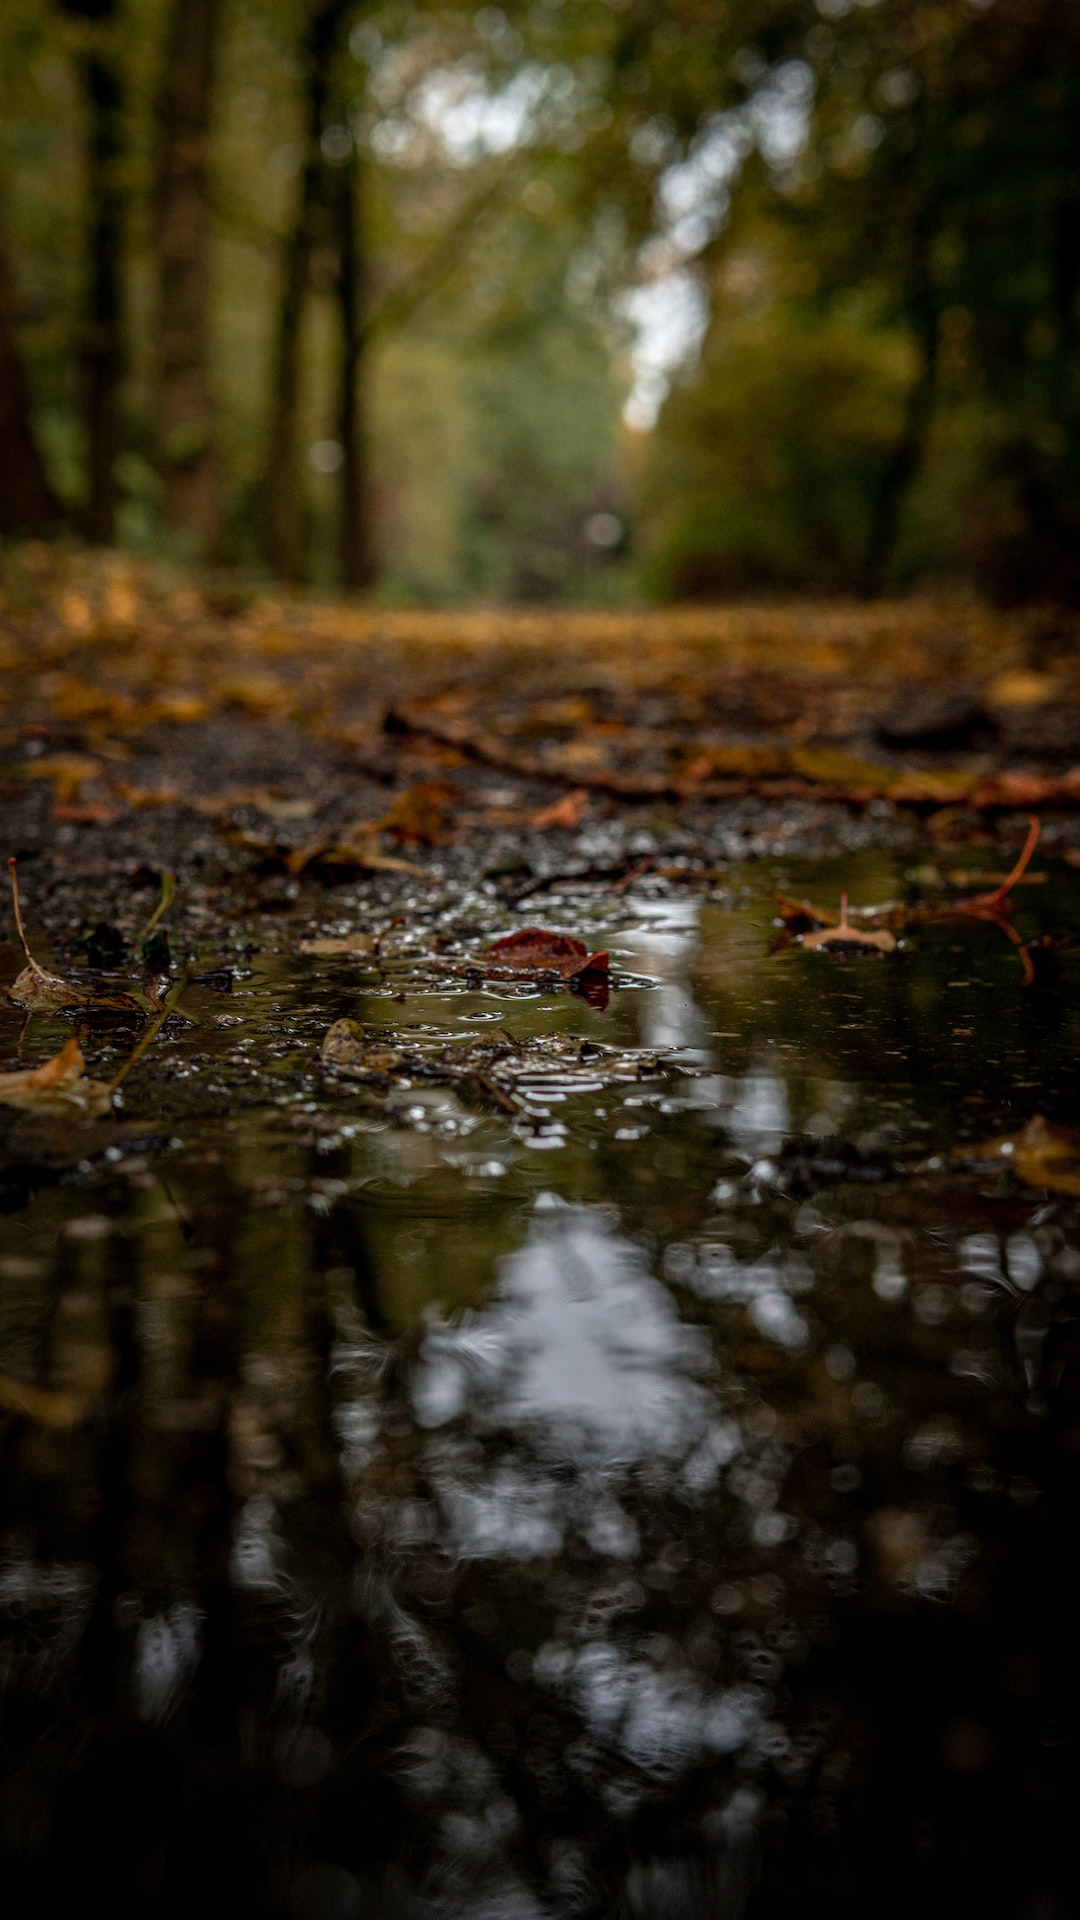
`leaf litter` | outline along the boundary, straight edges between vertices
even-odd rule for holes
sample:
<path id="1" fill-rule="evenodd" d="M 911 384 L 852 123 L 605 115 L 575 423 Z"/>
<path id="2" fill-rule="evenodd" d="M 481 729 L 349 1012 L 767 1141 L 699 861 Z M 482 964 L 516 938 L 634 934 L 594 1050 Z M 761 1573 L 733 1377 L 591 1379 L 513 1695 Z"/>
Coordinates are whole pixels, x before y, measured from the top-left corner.
<path id="1" fill-rule="evenodd" d="M 1034 984 L 1035 972 L 1029 948 L 1011 921 L 1011 892 L 1024 877 L 1040 836 L 1041 822 L 1032 816 L 1023 848 L 1012 868 L 994 888 L 937 906 L 912 905 L 894 902 L 860 910 L 861 925 L 853 925 L 849 917 L 848 892 L 842 893 L 840 915 L 777 891 L 772 895 L 788 934 L 806 950 L 872 948 L 885 953 L 896 948 L 895 933 L 916 926 L 968 920 L 993 924 L 1016 946 L 1022 964 L 1025 986 Z"/>
<path id="2" fill-rule="evenodd" d="M 288 909 L 288 886 L 371 886 L 380 915 L 396 883 L 428 887 L 456 857 L 462 874 L 481 865 L 464 834 L 575 835 L 556 874 L 523 842 L 489 883 L 500 904 L 569 881 L 606 891 L 639 886 L 662 894 L 684 883 L 695 859 L 702 889 L 723 872 L 726 823 L 748 819 L 755 851 L 781 845 L 791 814 L 841 823 L 871 805 L 888 825 L 900 807 L 943 840 L 945 816 L 968 839 L 998 812 L 1054 807 L 1063 817 L 1080 806 L 1080 770 L 1037 744 L 1039 716 L 1080 720 L 1074 636 L 1042 638 L 1035 614 L 1009 618 L 916 602 L 870 609 L 681 609 L 658 615 L 422 614 L 315 606 L 287 596 L 249 597 L 225 619 L 209 590 L 162 591 L 138 562 L 130 565 L 131 620 L 108 616 L 106 576 L 85 557 L 42 569 L 20 617 L 9 621 L 13 664 L 5 746 L 26 756 L 3 769 L 19 785 L 47 784 L 66 830 L 102 849 L 118 815 L 130 838 L 184 808 L 214 821 L 228 885 L 255 897 L 267 870 L 267 914 Z M 778 900 L 788 936 L 835 955 L 863 950 L 887 962 L 900 934 L 934 921 L 996 925 L 1018 949 L 1027 980 L 1035 977 L 1027 945 L 1011 921 L 1011 891 L 1025 878 L 1022 859 L 1004 881 L 950 903 L 833 910 Z M 545 987 L 611 978 L 606 954 L 528 947 L 524 930 L 451 967 L 493 982 Z M 12 995 L 28 1012 L 155 1011 L 155 997 L 99 992 L 40 966 L 23 943 L 27 961 Z M 968 727 L 889 725 L 889 716 L 935 700 L 961 677 L 984 739 L 976 756 L 958 760 Z M 277 741 L 296 728 L 307 764 L 322 760 L 347 782 L 322 804 L 278 776 Z M 251 768 L 199 776 L 199 730 L 222 715 L 253 747 Z M 293 945 L 312 957 L 378 957 L 372 935 L 313 934 Z M 634 810 L 647 824 L 661 855 L 603 841 Z M 471 791 L 477 764 L 511 775 L 499 805 L 478 806 Z M 222 897 L 206 912 L 241 919 L 246 908 Z M 246 807 L 267 817 L 255 831 L 231 818 Z M 697 842 L 676 839 L 685 818 L 702 821 Z M 64 609 L 76 593 L 87 614 L 70 627 Z M 408 700 L 400 699 L 402 650 L 409 649 Z M 189 820 L 170 864 L 188 860 Z"/>
<path id="3" fill-rule="evenodd" d="M 9 999 L 29 1013 L 52 1013 L 82 1008 L 131 1016 L 154 1014 L 160 1010 L 160 1001 L 141 990 L 131 991 L 109 988 L 100 988 L 86 991 L 65 978 L 42 967 L 33 956 L 28 943 L 22 918 L 15 858 L 10 856 L 8 862 L 15 923 L 27 964 L 7 990 Z M 159 914 L 152 917 L 148 932 L 157 924 Z"/>

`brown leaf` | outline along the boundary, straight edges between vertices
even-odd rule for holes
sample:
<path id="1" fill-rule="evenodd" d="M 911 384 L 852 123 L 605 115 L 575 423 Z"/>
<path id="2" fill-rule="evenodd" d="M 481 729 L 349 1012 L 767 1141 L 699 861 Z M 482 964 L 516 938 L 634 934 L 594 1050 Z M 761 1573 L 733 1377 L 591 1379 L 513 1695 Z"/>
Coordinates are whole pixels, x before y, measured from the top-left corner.
<path id="1" fill-rule="evenodd" d="M 87 755 L 75 753 L 58 753 L 42 757 L 28 764 L 24 769 L 27 777 L 52 780 L 55 806 L 63 808 L 71 807 L 81 800 L 84 785 L 98 777 L 103 770 L 103 761 Z"/>
<path id="2" fill-rule="evenodd" d="M 484 972 L 505 975 L 543 973 L 555 973 L 565 979 L 584 972 L 609 972 L 610 957 L 607 951 L 590 952 L 583 942 L 573 937 L 540 928 L 523 928 L 492 943 L 486 950 Z"/>
<path id="3" fill-rule="evenodd" d="M 543 831 L 555 828 L 575 828 L 580 824 L 589 807 L 591 796 L 587 789 L 577 788 L 572 790 L 561 799 L 529 815 L 526 823 L 531 829 Z"/>
<path id="4" fill-rule="evenodd" d="M 774 892 L 772 897 L 789 932 L 799 934 L 816 928 L 836 926 L 839 916 L 830 910 L 817 907 L 808 902 L 795 899 L 780 892 Z"/>
<path id="5" fill-rule="evenodd" d="M 62 977 L 41 967 L 30 952 L 22 920 L 15 860 L 10 857 L 8 863 L 12 889 L 14 916 L 19 937 L 28 963 L 8 990 L 9 999 L 32 1013 L 47 1013 L 75 1007 L 82 1007 L 128 1015 L 133 1014 L 143 1015 L 159 1011 L 158 1003 L 142 992 L 132 993 L 112 988 L 88 992 L 76 987 Z"/>
<path id="6" fill-rule="evenodd" d="M 791 771 L 791 754 L 787 747 L 737 744 L 723 744 L 704 748 L 695 754 L 685 767 L 684 776 L 688 782 L 704 781 L 717 777 L 755 778 L 779 776 Z"/>
<path id="7" fill-rule="evenodd" d="M 1002 1160 L 1028 1185 L 1080 1196 L 1080 1131 L 1059 1126 L 1036 1114 L 1019 1133 L 997 1138 L 972 1148 L 965 1148 L 958 1157 L 973 1160 Z"/>
<path id="8" fill-rule="evenodd" d="M 365 824 L 362 836 L 358 828 L 346 829 L 340 840 L 310 843 L 304 848 L 296 849 L 285 858 L 285 865 L 291 873 L 302 873 L 309 865 L 353 868 L 362 870 L 399 872 L 431 883 L 432 876 L 424 869 L 402 858 L 386 855 L 380 851 L 369 826 Z"/>
<path id="9" fill-rule="evenodd" d="M 448 838 L 447 821 L 450 804 L 454 797 L 454 789 L 444 782 L 429 781 L 420 783 L 395 796 L 388 810 L 369 830 L 387 832 L 399 843 L 413 842 L 430 846 L 444 844 Z"/>
<path id="10" fill-rule="evenodd" d="M 0 1075 L 0 1102 L 24 1110 L 55 1114 L 80 1113 L 93 1117 L 109 1110 L 112 1098 L 112 1086 L 85 1078 L 85 1060 L 77 1040 L 72 1037 L 61 1051 L 38 1067 Z"/>
<path id="11" fill-rule="evenodd" d="M 58 975 L 49 972 L 31 960 L 15 979 L 8 991 L 10 1000 L 32 1013 L 48 1013 L 88 1004 L 88 996 Z"/>
<path id="12" fill-rule="evenodd" d="M 875 949 L 882 952 L 890 952 L 896 948 L 896 937 L 885 928 L 863 928 L 852 926 L 848 919 L 848 896 L 845 891 L 841 896 L 841 914 L 836 924 L 802 934 L 802 945 L 805 950 L 855 945 Z"/>
<path id="13" fill-rule="evenodd" d="M 72 1394 L 43 1388 L 6 1374 L 0 1374 L 0 1407 L 5 1411 L 23 1415 L 46 1427 L 67 1430 L 77 1425 L 87 1411 L 87 1401 Z"/>
<path id="14" fill-rule="evenodd" d="M 853 791 L 884 792 L 897 781 L 896 769 L 879 763 L 861 760 L 837 749 L 825 746 L 799 746 L 792 749 L 790 759 L 791 770 L 815 784 Z"/>
<path id="15" fill-rule="evenodd" d="M 324 1037 L 319 1054 L 324 1064 L 337 1070 L 359 1077 L 377 1077 L 392 1072 L 406 1061 L 407 1057 L 401 1049 L 391 1048 L 368 1041 L 362 1026 L 352 1019 L 341 1019 L 331 1026 Z"/>
<path id="16" fill-rule="evenodd" d="M 298 942 L 298 952 L 323 957 L 371 953 L 376 947 L 376 936 L 368 933 L 355 933 L 347 936 L 315 938 Z"/>

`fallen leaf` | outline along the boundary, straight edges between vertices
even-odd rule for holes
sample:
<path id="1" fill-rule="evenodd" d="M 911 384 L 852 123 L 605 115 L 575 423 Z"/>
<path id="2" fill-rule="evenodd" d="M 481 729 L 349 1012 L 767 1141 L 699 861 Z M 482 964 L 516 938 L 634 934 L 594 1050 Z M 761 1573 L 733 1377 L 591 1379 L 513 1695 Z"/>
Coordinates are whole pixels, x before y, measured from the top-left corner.
<path id="1" fill-rule="evenodd" d="M 792 749 L 790 757 L 791 770 L 814 784 L 857 791 L 884 792 L 897 782 L 896 769 L 876 762 L 864 761 L 834 748 L 822 746 L 799 746 Z"/>
<path id="2" fill-rule="evenodd" d="M 411 787 L 396 796 L 387 811 L 368 831 L 386 831 L 399 843 L 413 842 L 429 846 L 444 844 L 448 838 L 447 821 L 450 804 L 454 797 L 454 789 L 444 782 L 427 781 Z"/>
<path id="3" fill-rule="evenodd" d="M 591 796 L 587 789 L 577 788 L 572 790 L 561 799 L 529 815 L 525 824 L 532 829 L 542 831 L 556 828 L 574 829 L 580 824 L 590 804 Z"/>
<path id="4" fill-rule="evenodd" d="M 720 776 L 750 778 L 778 776 L 791 771 L 792 755 L 788 747 L 745 744 L 727 744 L 704 748 L 690 759 L 684 770 L 684 777 L 691 782 L 703 781 Z"/>
<path id="5" fill-rule="evenodd" d="M 86 1401 L 72 1394 L 42 1388 L 6 1374 L 0 1374 L 0 1409 L 25 1416 L 44 1426 L 66 1430 L 78 1424 L 88 1410 Z"/>
<path id="6" fill-rule="evenodd" d="M 41 967 L 30 952 L 22 920 L 15 859 L 11 856 L 8 862 L 12 891 L 14 916 L 17 930 L 27 963 L 8 990 L 10 999 L 30 1012 L 49 1012 L 87 1004 L 87 996 L 61 977 Z"/>
<path id="7" fill-rule="evenodd" d="M 111 1104 L 113 1086 L 85 1078 L 85 1060 L 77 1040 L 72 1037 L 61 1051 L 38 1067 L 0 1075 L 0 1102 L 20 1109 L 54 1114 L 78 1112 L 91 1117 L 107 1112 Z"/>
<path id="8" fill-rule="evenodd" d="M 103 771 L 103 761 L 90 756 L 73 753 L 60 753 L 42 757 L 27 764 L 23 769 L 25 776 L 34 779 L 50 779 L 53 784 L 55 806 L 66 808 L 80 802 L 85 783 L 97 778 Z"/>
<path id="9" fill-rule="evenodd" d="M 286 855 L 284 864 L 291 873 L 298 874 L 306 870 L 309 865 L 354 868 L 362 870 L 398 872 L 432 883 L 433 876 L 423 868 L 402 858 L 384 854 L 379 847 L 372 824 L 364 821 L 344 830 L 339 838 L 313 842 Z M 247 844 L 260 844 L 251 836 L 247 836 Z"/>
<path id="10" fill-rule="evenodd" d="M 392 1072 L 407 1062 L 404 1050 L 369 1041 L 362 1026 L 352 1019 L 340 1019 L 329 1028 L 321 1045 L 320 1056 L 324 1064 L 337 1070 L 360 1077 L 378 1077 Z"/>
<path id="11" fill-rule="evenodd" d="M 366 933 L 354 933 L 346 936 L 316 938 L 298 942 L 298 952 L 325 957 L 355 954 L 369 954 L 375 949 L 377 936 Z"/>
<path id="12" fill-rule="evenodd" d="M 555 973 L 566 979 L 583 972 L 609 972 L 610 957 L 607 951 L 590 952 L 583 942 L 573 937 L 540 928 L 524 928 L 493 942 L 485 951 L 483 972 L 504 974 Z"/>
<path id="13" fill-rule="evenodd" d="M 875 949 L 882 952 L 890 952 L 896 948 L 896 937 L 885 928 L 860 928 L 851 925 L 848 919 L 848 895 L 845 891 L 841 896 L 841 914 L 835 925 L 827 926 L 802 934 L 802 945 L 805 950 L 855 945 Z"/>
<path id="14" fill-rule="evenodd" d="M 812 904 L 775 891 L 772 897 L 789 932 L 799 934 L 816 928 L 836 926 L 839 916 L 828 909 L 818 908 Z"/>
<path id="15" fill-rule="evenodd" d="M 110 787 L 130 808 L 142 810 L 180 803 L 183 797 L 177 787 L 148 788 L 135 783 L 113 778 L 109 783 Z"/>
<path id="16" fill-rule="evenodd" d="M 53 819 L 80 825 L 108 826 L 114 824 L 119 817 L 117 811 L 104 800 L 100 799 L 79 803 L 54 803 L 50 813 Z"/>
<path id="17" fill-rule="evenodd" d="M 986 691 L 986 698 L 991 705 L 1011 709 L 1037 707 L 1046 704 L 1058 690 L 1059 682 L 1054 675 L 1030 669 L 1018 668 L 1004 671 L 992 681 Z"/>
<path id="18" fill-rule="evenodd" d="M 968 769 L 959 768 L 933 771 L 922 770 L 897 773 L 886 789 L 886 797 L 896 804 L 944 806 L 962 801 L 972 794 L 979 784 L 979 777 Z"/>
<path id="19" fill-rule="evenodd" d="M 957 1157 L 969 1160 L 1002 1160 L 1027 1184 L 1080 1196 L 1080 1131 L 1059 1126 L 1036 1114 L 1019 1133 L 1003 1136 L 974 1147 L 963 1149 Z"/>
<path id="20" fill-rule="evenodd" d="M 30 952 L 22 920 L 15 860 L 12 856 L 8 862 L 16 927 L 28 963 L 8 989 L 9 998 L 30 1013 L 47 1013 L 78 1007 L 128 1015 L 154 1013 L 159 1010 L 157 1001 L 141 991 L 133 993 L 118 989 L 102 989 L 87 993 L 60 976 L 41 967 Z"/>

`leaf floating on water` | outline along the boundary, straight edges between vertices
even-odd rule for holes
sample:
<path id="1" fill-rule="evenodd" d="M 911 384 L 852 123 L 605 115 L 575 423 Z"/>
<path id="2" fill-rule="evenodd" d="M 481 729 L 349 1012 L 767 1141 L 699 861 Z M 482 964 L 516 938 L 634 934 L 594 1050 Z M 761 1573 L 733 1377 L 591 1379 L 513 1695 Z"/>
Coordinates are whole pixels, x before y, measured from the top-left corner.
<path id="1" fill-rule="evenodd" d="M 859 946 L 885 952 L 895 951 L 897 943 L 894 935 L 885 928 L 864 928 L 852 926 L 848 918 L 848 893 L 841 894 L 841 913 L 838 923 L 803 934 L 802 941 L 803 949 L 817 949 L 833 947 Z"/>
<path id="2" fill-rule="evenodd" d="M 1027 1185 L 1080 1196 L 1080 1131 L 1060 1126 L 1037 1114 L 1016 1134 L 1003 1136 L 963 1151 L 958 1157 L 974 1161 L 999 1160 L 1008 1165 Z"/>
<path id="3" fill-rule="evenodd" d="M 22 970 L 8 990 L 10 1000 L 32 1013 L 51 1012 L 87 1005 L 87 996 L 57 975 L 48 972 L 35 962 Z"/>
<path id="4" fill-rule="evenodd" d="M 372 953 L 375 946 L 375 936 L 364 933 L 355 933 L 348 936 L 316 938 L 298 942 L 298 951 L 305 954 L 324 957 Z"/>
<path id="5" fill-rule="evenodd" d="M 87 1401 L 72 1394 L 40 1387 L 6 1374 L 0 1374 L 0 1409 L 25 1416 L 44 1426 L 62 1430 L 69 1430 L 78 1424 L 87 1411 Z"/>
<path id="6" fill-rule="evenodd" d="M 795 935 L 824 927 L 835 927 L 840 917 L 829 909 L 819 908 L 808 902 L 795 899 L 780 892 L 774 892 L 772 897 L 788 931 Z"/>
<path id="7" fill-rule="evenodd" d="M 38 1067 L 0 1075 L 0 1103 L 23 1110 L 49 1114 L 81 1114 L 92 1117 L 105 1113 L 111 1105 L 113 1086 L 86 1078 L 85 1060 L 77 1040 L 72 1037 L 61 1051 Z"/>
<path id="8" fill-rule="evenodd" d="M 331 1026 L 324 1037 L 320 1051 L 322 1063 L 339 1071 L 361 1077 L 375 1077 L 391 1073 L 407 1062 L 404 1050 L 369 1041 L 362 1026 L 352 1019 L 341 1019 Z"/>
<path id="9" fill-rule="evenodd" d="M 88 996 L 58 975 L 41 967 L 30 951 L 22 920 L 15 858 L 9 857 L 8 864 L 11 883 L 15 923 L 27 963 L 8 991 L 12 1001 L 31 1012 L 51 1012 L 88 1003 Z"/>
<path id="10" fill-rule="evenodd" d="M 584 972 L 609 972 L 611 955 L 605 950 L 590 952 L 583 942 L 573 937 L 542 928 L 524 928 L 491 943 L 483 955 L 485 973 L 509 976 L 554 973 L 565 979 Z"/>

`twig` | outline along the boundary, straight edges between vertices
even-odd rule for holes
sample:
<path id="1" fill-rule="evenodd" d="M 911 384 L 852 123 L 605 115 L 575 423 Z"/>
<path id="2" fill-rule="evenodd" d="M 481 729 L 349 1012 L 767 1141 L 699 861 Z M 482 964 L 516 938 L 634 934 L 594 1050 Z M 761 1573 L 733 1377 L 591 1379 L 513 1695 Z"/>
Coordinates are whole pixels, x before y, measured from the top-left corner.
<path id="1" fill-rule="evenodd" d="M 164 870 L 160 874 L 161 896 L 157 905 L 146 924 L 137 938 L 140 943 L 148 939 L 170 907 L 175 891 L 175 875 Z"/>
<path id="2" fill-rule="evenodd" d="M 110 1094 L 114 1094 L 134 1066 L 157 1036 L 168 1017 L 177 1007 L 190 980 L 191 972 L 190 966 L 185 968 L 183 973 L 166 998 L 160 1013 L 143 1034 L 129 1057 L 108 1085 Z"/>
<path id="3" fill-rule="evenodd" d="M 15 856 L 9 856 L 8 863 L 13 899 L 14 917 L 19 938 L 28 966 L 34 974 L 44 981 L 52 982 L 55 977 L 48 974 L 35 959 L 29 947 L 22 920 L 19 891 L 16 868 L 17 864 Z"/>

